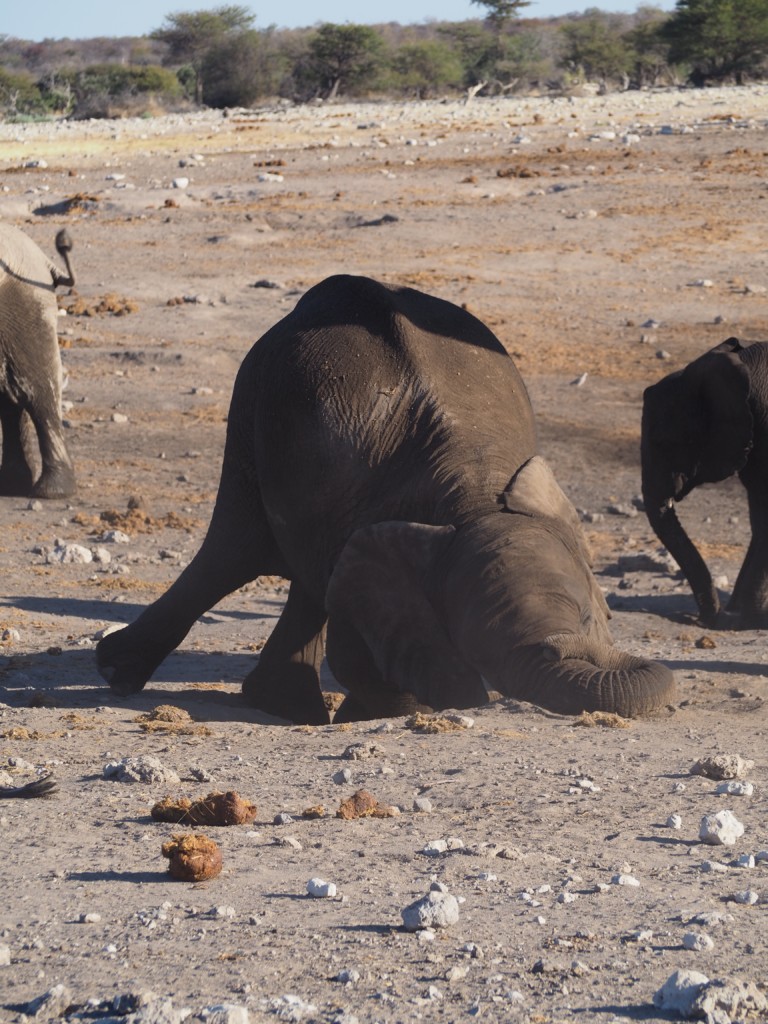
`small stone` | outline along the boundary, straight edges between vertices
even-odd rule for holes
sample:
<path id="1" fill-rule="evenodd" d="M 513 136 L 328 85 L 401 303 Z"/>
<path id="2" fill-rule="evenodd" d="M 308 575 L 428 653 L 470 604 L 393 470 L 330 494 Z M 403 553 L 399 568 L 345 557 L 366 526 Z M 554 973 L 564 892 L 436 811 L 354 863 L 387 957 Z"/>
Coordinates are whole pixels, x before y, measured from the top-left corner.
<path id="1" fill-rule="evenodd" d="M 46 555 L 46 562 L 49 564 L 87 564 L 93 561 L 91 550 L 81 545 L 75 544 L 61 544 L 56 546 Z"/>
<path id="2" fill-rule="evenodd" d="M 204 1008 L 198 1017 L 206 1024 L 249 1024 L 250 1020 L 248 1008 L 232 1004 L 221 1004 Z"/>
<path id="3" fill-rule="evenodd" d="M 190 182 L 189 178 L 184 176 L 180 176 L 173 179 L 171 183 L 171 187 L 177 189 L 185 189 L 189 186 Z"/>
<path id="4" fill-rule="evenodd" d="M 754 766 L 754 762 L 743 758 L 739 755 L 727 754 L 716 754 L 699 759 L 690 769 L 691 773 L 718 780 L 744 778 Z"/>
<path id="5" fill-rule="evenodd" d="M 620 873 L 613 876 L 611 880 L 611 884 L 631 887 L 639 887 L 641 884 L 639 880 L 633 875 Z"/>
<path id="6" fill-rule="evenodd" d="M 666 827 L 676 830 L 680 830 L 682 827 L 682 819 L 680 815 L 675 813 L 668 817 L 665 823 Z"/>
<path id="7" fill-rule="evenodd" d="M 79 923 L 89 924 L 100 923 L 102 919 L 100 913 L 91 912 L 89 913 L 83 913 L 79 915 L 78 920 Z"/>
<path id="8" fill-rule="evenodd" d="M 350 784 L 352 777 L 352 771 L 348 768 L 344 768 L 332 775 L 332 781 L 337 785 Z"/>
<path id="9" fill-rule="evenodd" d="M 750 854 L 745 854 L 738 857 L 735 863 L 736 868 L 737 867 L 748 869 L 753 869 L 756 865 L 755 857 Z"/>
<path id="10" fill-rule="evenodd" d="M 752 796 L 754 791 L 754 787 L 752 783 L 744 781 L 731 780 L 720 783 L 714 791 L 718 794 L 741 796 Z"/>
<path id="11" fill-rule="evenodd" d="M 701 870 L 706 873 L 727 873 L 729 869 L 727 865 L 716 861 L 707 860 L 701 863 Z"/>
<path id="12" fill-rule="evenodd" d="M 342 758 L 349 760 L 363 760 L 378 756 L 382 756 L 384 752 L 380 746 L 373 742 L 360 742 L 349 745 L 342 754 Z"/>
<path id="13" fill-rule="evenodd" d="M 41 501 L 35 499 L 31 499 L 27 505 L 27 510 L 37 512 L 42 511 L 43 506 Z"/>
<path id="14" fill-rule="evenodd" d="M 568 904 L 576 901 L 579 897 L 577 893 L 571 892 L 566 891 L 559 894 L 557 898 L 556 902 L 560 904 Z"/>
<path id="15" fill-rule="evenodd" d="M 31 1001 L 25 1008 L 25 1012 L 36 1017 L 51 1018 L 64 1016 L 73 1001 L 72 991 L 63 984 L 57 984 L 42 995 Z"/>
<path id="16" fill-rule="evenodd" d="M 166 767 L 156 758 L 150 755 L 141 755 L 133 758 L 128 757 L 116 762 L 110 762 L 103 767 L 103 775 L 104 779 L 114 779 L 120 782 L 152 784 L 161 783 L 178 785 L 181 780 L 175 771 Z"/>
<path id="17" fill-rule="evenodd" d="M 695 1000 L 709 982 L 709 978 L 699 972 L 687 970 L 676 970 L 667 980 L 664 984 L 653 996 L 653 1002 L 656 1007 L 678 1013 L 681 1017 L 691 1017 Z"/>
<path id="18" fill-rule="evenodd" d="M 303 847 L 299 840 L 294 837 L 279 837 L 275 839 L 275 845 L 285 847 L 293 850 L 297 852 L 302 852 Z"/>
<path id="19" fill-rule="evenodd" d="M 744 826 L 730 810 L 723 810 L 713 814 L 705 815 L 701 820 L 699 832 L 699 838 L 704 843 L 712 845 L 734 845 L 737 839 L 744 835 Z"/>
<path id="20" fill-rule="evenodd" d="M 0 967 L 6 966 L 10 966 L 11 962 L 11 951 L 9 946 L 5 944 L 0 944 Z"/>
<path id="21" fill-rule="evenodd" d="M 759 893 L 753 890 L 745 890 L 733 894 L 732 898 L 735 903 L 742 905 L 753 905 L 759 903 Z"/>
<path id="22" fill-rule="evenodd" d="M 431 840 L 423 847 L 421 852 L 429 856 L 437 856 L 448 851 L 448 846 L 447 842 L 445 839 Z"/>
<path id="23" fill-rule="evenodd" d="M 451 893 L 430 891 L 425 896 L 406 907 L 401 912 L 404 928 L 409 931 L 416 931 L 422 929 L 444 928 L 456 923 L 459 918 L 459 903 Z"/>
<path id="24" fill-rule="evenodd" d="M 5 628 L 0 636 L 0 640 L 4 642 L 16 643 L 21 640 L 21 634 L 16 628 Z"/>
<path id="25" fill-rule="evenodd" d="M 360 972 L 354 969 L 344 969 L 336 975 L 335 980 L 347 985 L 355 984 L 360 981 Z"/>
<path id="26" fill-rule="evenodd" d="M 118 424 L 124 424 L 129 421 L 129 417 L 125 414 L 117 412 L 113 412 L 111 416 L 111 422 Z"/>
<path id="27" fill-rule="evenodd" d="M 307 882 L 306 887 L 308 894 L 314 898 L 335 898 L 337 894 L 337 888 L 334 883 L 325 881 L 319 878 L 312 878 Z"/>
<path id="28" fill-rule="evenodd" d="M 273 820 L 273 824 L 278 825 L 285 825 L 293 823 L 294 819 L 291 815 L 285 812 L 280 812 L 276 814 Z"/>
<path id="29" fill-rule="evenodd" d="M 688 932 L 683 937 L 683 945 L 685 949 L 696 952 L 704 952 L 711 951 L 714 947 L 714 943 L 710 936 L 705 933 Z"/>
<path id="30" fill-rule="evenodd" d="M 429 798 L 422 796 L 414 798 L 413 805 L 413 810 L 417 813 L 421 813 L 428 814 L 433 812 L 433 805 Z"/>

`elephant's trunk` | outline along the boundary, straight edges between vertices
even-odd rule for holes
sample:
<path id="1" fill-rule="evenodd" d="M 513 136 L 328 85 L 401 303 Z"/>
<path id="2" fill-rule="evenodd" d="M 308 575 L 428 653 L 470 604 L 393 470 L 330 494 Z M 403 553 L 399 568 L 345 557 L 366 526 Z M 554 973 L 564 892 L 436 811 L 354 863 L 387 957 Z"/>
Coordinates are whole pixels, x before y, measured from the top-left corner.
<path id="1" fill-rule="evenodd" d="M 644 466 L 643 479 L 643 499 L 649 523 L 660 540 L 678 564 L 692 589 L 702 621 L 710 626 L 715 624 L 720 608 L 719 599 L 710 572 L 698 550 L 685 531 L 676 513 L 673 496 L 661 494 L 658 489 L 648 484 Z"/>
<path id="2" fill-rule="evenodd" d="M 633 717 L 653 711 L 672 700 L 675 693 L 674 677 L 668 666 L 619 651 L 609 645 L 599 644 L 581 634 L 551 634 L 542 643 L 528 647 L 515 654 L 515 671 L 511 674 L 510 685 L 504 691 L 506 695 L 538 704 L 560 714 L 578 714 L 584 711 L 598 711 L 613 712 L 624 717 Z"/>

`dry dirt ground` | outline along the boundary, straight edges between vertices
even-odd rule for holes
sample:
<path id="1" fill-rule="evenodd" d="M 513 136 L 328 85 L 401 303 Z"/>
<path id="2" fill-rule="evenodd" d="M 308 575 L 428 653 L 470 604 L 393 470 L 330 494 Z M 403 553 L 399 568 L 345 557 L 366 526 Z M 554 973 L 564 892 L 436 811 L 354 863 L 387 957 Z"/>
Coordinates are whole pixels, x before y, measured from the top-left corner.
<path id="1" fill-rule="evenodd" d="M 24 499 L 0 499 L 0 765 L 18 783 L 51 769 L 60 788 L 52 799 L 1 804 L 0 1022 L 61 1019 L 172 1022 L 224 1005 L 211 1022 L 481 1020 L 533 1024 L 671 1020 L 675 1013 L 653 1006 L 653 993 L 679 968 L 768 987 L 768 862 L 748 860 L 768 847 L 765 633 L 704 633 L 687 586 L 667 570 L 620 557 L 658 549 L 643 515 L 631 515 L 639 487 L 638 442 L 642 388 L 733 333 L 746 341 L 768 339 L 766 248 L 768 88 L 579 98 L 297 108 L 53 126 L 0 126 L 0 217 L 24 228 L 52 256 L 55 230 L 70 227 L 78 282 L 61 322 L 69 442 L 79 476 L 78 498 L 31 507 Z M 94 637 L 104 627 L 130 621 L 174 579 L 201 541 L 215 496 L 231 385 L 244 352 L 313 283 L 334 272 L 363 273 L 427 290 L 467 306 L 492 326 L 519 364 L 537 412 L 542 450 L 584 518 L 620 647 L 666 661 L 677 672 L 679 700 L 654 718 L 620 728 L 590 727 L 507 701 L 472 712 L 473 728 L 424 734 L 399 721 L 297 729 L 270 721 L 240 703 L 239 683 L 272 628 L 285 595 L 283 580 L 259 579 L 207 614 L 138 698 L 116 701 L 95 672 Z M 150 807 L 164 795 L 196 797 L 233 788 L 259 807 L 253 824 L 202 830 L 221 845 L 224 869 L 214 880 L 192 884 L 170 879 L 160 846 L 181 828 L 152 821 Z M 680 513 L 728 591 L 750 535 L 740 486 L 733 482 L 691 495 Z M 461 901 L 459 921 L 432 934 L 405 932 L 399 914 L 436 879 Z M 696 759 L 720 752 L 752 759 L 753 795 L 719 795 L 714 780 L 689 773 Z M 151 754 L 182 781 L 127 784 L 104 776 L 106 763 Z M 746 828 L 735 846 L 711 847 L 698 841 L 701 816 L 727 807 Z M 402 811 L 398 817 L 339 820 L 338 803 L 362 787 Z M 107 550 L 111 561 L 60 564 L 46 559 L 58 541 Z M 167 703 L 191 714 L 191 726 L 148 730 L 137 716 Z M 312 898 L 305 885 L 313 877 L 335 883 L 336 897 Z M 720 1020 L 766 1020 L 744 1005 Z M 342 756 L 354 743 L 373 744 L 362 761 Z M 424 853 L 431 840 L 448 840 L 445 852 Z M 99 539 L 118 528 L 128 543 Z M 324 817 L 301 817 L 320 804 Z"/>

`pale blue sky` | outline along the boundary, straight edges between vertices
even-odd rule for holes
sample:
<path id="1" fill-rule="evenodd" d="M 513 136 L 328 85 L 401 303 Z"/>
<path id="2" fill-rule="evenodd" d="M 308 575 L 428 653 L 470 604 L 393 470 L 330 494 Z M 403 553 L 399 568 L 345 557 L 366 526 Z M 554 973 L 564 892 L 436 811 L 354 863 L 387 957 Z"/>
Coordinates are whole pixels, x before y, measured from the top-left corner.
<path id="1" fill-rule="evenodd" d="M 256 0 L 250 3 L 239 0 L 209 0 L 205 2 L 176 0 L 103 0 L 99 3 L 87 0 L 0 0 L 0 34 L 27 40 L 41 40 L 45 38 L 90 38 L 98 36 L 140 36 L 160 27 L 170 12 L 210 9 L 229 3 L 238 3 L 255 12 L 257 29 L 273 24 L 282 27 L 310 26 L 323 21 L 338 23 L 379 23 L 390 21 L 411 24 L 433 19 L 458 21 L 482 16 L 483 9 L 467 0 L 311 0 Z M 591 4 L 572 0 L 539 0 L 523 11 L 523 17 L 550 17 L 595 7 L 611 11 L 635 11 L 642 0 L 592 0 Z M 654 5 L 670 11 L 674 8 L 674 0 L 656 0 Z"/>

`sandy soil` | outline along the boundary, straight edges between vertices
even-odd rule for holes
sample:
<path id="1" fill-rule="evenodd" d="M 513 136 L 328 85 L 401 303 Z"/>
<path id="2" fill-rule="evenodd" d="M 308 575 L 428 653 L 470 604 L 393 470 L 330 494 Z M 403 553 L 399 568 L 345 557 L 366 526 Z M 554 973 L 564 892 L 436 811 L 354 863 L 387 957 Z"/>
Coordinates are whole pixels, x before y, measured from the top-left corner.
<path id="1" fill-rule="evenodd" d="M 688 587 L 662 567 L 630 572 L 619 558 L 658 550 L 645 517 L 631 514 L 639 486 L 639 420 L 643 387 L 730 335 L 754 341 L 768 338 L 768 276 L 764 261 L 768 88 L 561 99 L 322 107 L 57 126 L 0 126 L 0 217 L 21 226 L 52 256 L 55 231 L 68 224 L 79 283 L 61 323 L 69 440 L 81 489 L 70 503 L 0 499 L 0 765 L 16 783 L 53 770 L 60 792 L 50 800 L 3 802 L 1 815 L 0 1022 L 35 1019 L 173 1021 L 225 1004 L 214 1024 L 280 1019 L 331 1022 L 483 1019 L 532 1023 L 666 1021 L 675 1015 L 652 1004 L 654 992 L 678 968 L 768 986 L 768 862 L 735 866 L 768 848 L 765 633 L 707 633 L 697 624 Z M 278 724 L 241 705 L 238 685 L 280 613 L 286 584 L 275 578 L 257 580 L 207 614 L 140 697 L 117 702 L 95 672 L 94 637 L 106 626 L 130 621 L 173 580 L 200 543 L 215 497 L 231 384 L 244 352 L 316 280 L 342 270 L 413 285 L 466 305 L 492 326 L 519 364 L 537 412 L 542 450 L 577 507 L 583 510 L 620 647 L 664 660 L 677 671 L 680 700 L 657 716 L 621 728 L 591 727 L 507 701 L 472 713 L 472 728 L 423 733 L 400 721 L 300 729 Z M 233 788 L 259 807 L 253 824 L 200 830 L 220 844 L 224 870 L 214 880 L 193 884 L 171 880 L 160 847 L 184 827 L 152 821 L 150 807 L 164 795 L 196 797 Z M 749 537 L 744 495 L 734 481 L 690 496 L 680 513 L 728 591 Z M 400 912 L 435 881 L 461 900 L 459 921 L 428 935 L 403 931 Z M 752 796 L 717 794 L 717 781 L 690 772 L 697 759 L 721 752 L 751 759 Z M 182 780 L 130 784 L 103 777 L 106 763 L 152 754 Z M 711 847 L 698 841 L 702 815 L 730 808 L 746 828 L 735 846 Z M 339 820 L 335 809 L 360 787 L 402 812 L 396 817 Z M 57 541 L 107 550 L 111 561 L 61 565 L 46 560 Z M 192 724 L 148 729 L 138 716 L 167 703 L 190 713 Z M 336 897 L 312 899 L 305 884 L 317 876 L 336 885 Z M 355 743 L 376 744 L 361 761 L 343 758 Z M 768 1019 L 744 1006 L 721 1019 Z M 38 1007 L 34 1001 L 59 984 L 68 990 Z M 99 539 L 114 528 L 130 537 L 122 544 Z M 447 839 L 448 850 L 424 853 L 428 842 Z M 325 816 L 301 817 L 322 804 Z"/>

